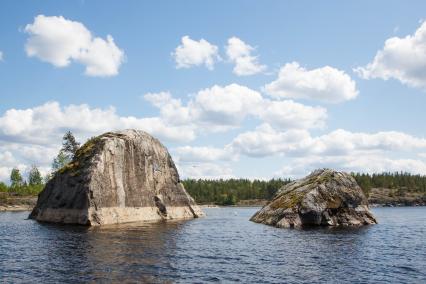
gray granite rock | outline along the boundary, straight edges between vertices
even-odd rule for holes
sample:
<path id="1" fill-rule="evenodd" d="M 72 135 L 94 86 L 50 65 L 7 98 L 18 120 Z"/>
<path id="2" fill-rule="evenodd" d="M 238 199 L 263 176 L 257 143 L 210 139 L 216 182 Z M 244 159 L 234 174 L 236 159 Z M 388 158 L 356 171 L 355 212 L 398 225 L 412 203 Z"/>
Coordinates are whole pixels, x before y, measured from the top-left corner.
<path id="1" fill-rule="evenodd" d="M 369 210 L 367 198 L 353 177 L 349 174 L 328 169 L 320 169 L 315 171 L 306 177 L 283 186 L 272 201 L 266 205 L 251 218 L 251 221 L 277 227 L 329 226 L 357 226 L 377 223 L 376 219 Z"/>
<path id="2" fill-rule="evenodd" d="M 56 173 L 39 195 L 37 203 L 29 217 L 40 221 L 89 225 L 101 225 L 143 221 L 151 221 L 173 219 L 196 218 L 204 214 L 188 194 L 180 181 L 178 173 L 174 163 L 166 148 L 159 141 L 143 131 L 130 130 L 115 132 L 109 132 L 88 141 L 79 149 L 72 162 Z"/>

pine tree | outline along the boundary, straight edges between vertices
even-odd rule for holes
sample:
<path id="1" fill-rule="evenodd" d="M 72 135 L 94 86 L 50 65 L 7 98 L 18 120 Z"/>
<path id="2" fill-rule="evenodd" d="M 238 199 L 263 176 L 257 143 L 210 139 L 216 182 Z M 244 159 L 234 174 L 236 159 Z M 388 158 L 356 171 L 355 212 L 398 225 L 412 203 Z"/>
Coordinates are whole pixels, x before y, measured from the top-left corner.
<path id="1" fill-rule="evenodd" d="M 68 156 L 71 161 L 73 158 L 80 146 L 80 143 L 76 141 L 75 137 L 74 136 L 71 131 L 67 131 L 63 137 L 63 146 L 61 151 L 66 155 Z"/>

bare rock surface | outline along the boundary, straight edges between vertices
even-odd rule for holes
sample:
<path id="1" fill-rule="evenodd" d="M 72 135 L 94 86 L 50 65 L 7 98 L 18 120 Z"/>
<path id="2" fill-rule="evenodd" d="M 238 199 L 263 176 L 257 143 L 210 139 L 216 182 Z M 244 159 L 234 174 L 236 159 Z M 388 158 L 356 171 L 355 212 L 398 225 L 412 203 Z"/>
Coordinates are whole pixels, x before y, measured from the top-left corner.
<path id="1" fill-rule="evenodd" d="M 274 199 L 254 215 L 250 220 L 255 222 L 278 227 L 328 226 L 357 226 L 377 223 L 376 219 L 369 210 L 367 199 L 355 180 L 350 174 L 329 169 L 320 169 L 315 171 L 306 177 L 283 186 L 278 192 Z"/>
<path id="2" fill-rule="evenodd" d="M 37 203 L 29 217 L 41 221 L 87 225 L 91 226 L 142 221 L 151 221 L 173 219 L 196 218 L 204 214 L 186 191 L 180 181 L 178 173 L 174 163 L 166 148 L 159 141 L 143 131 L 130 130 L 115 132 L 109 132 L 94 138 L 85 143 L 77 152 L 72 162 L 55 174 L 38 197 Z"/>

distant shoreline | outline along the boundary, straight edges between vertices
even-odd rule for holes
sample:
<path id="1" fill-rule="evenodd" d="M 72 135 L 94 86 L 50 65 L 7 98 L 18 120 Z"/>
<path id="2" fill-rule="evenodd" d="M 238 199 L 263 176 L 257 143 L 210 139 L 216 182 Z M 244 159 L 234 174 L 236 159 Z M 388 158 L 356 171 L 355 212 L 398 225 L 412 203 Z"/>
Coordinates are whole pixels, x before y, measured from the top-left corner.
<path id="1" fill-rule="evenodd" d="M 383 207 L 417 207 L 426 206 L 426 203 L 422 202 L 418 203 L 406 203 L 396 202 L 393 202 L 389 203 L 369 203 L 370 208 Z M 262 207 L 267 204 L 267 200 L 263 201 L 265 202 L 259 203 L 253 203 L 249 204 L 243 203 L 238 203 L 234 205 L 230 205 L 210 204 L 200 204 L 200 207 L 205 208 L 210 208 L 231 207 Z"/>
<path id="2" fill-rule="evenodd" d="M 417 196 L 416 198 L 410 197 L 404 197 L 398 196 L 394 197 L 384 196 L 380 196 L 376 193 L 369 198 L 370 207 L 374 208 L 377 207 L 413 207 L 426 206 L 426 197 Z M 35 205 L 37 201 L 37 196 L 10 196 L 9 197 L 0 199 L 0 212 L 31 211 Z M 262 207 L 268 203 L 268 200 L 255 199 L 253 200 L 239 200 L 236 204 L 230 205 L 226 205 L 210 203 L 202 203 L 198 205 L 203 208 L 237 207 Z"/>

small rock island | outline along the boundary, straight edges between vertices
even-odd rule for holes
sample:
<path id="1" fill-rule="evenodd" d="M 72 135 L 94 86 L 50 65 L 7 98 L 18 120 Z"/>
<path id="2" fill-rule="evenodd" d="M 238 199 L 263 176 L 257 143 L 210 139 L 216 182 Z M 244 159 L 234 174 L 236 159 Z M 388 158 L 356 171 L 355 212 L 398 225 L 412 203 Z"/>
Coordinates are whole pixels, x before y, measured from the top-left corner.
<path id="1" fill-rule="evenodd" d="M 173 160 L 165 147 L 156 139 L 145 132 L 136 130 L 125 130 L 117 132 L 109 132 L 89 140 L 78 150 L 72 162 L 57 172 L 39 195 L 36 205 L 29 217 L 40 221 L 93 226 L 141 221 L 151 221 L 173 219 L 196 218 L 204 214 L 183 187 Z"/>
<path id="2" fill-rule="evenodd" d="M 378 223 L 369 210 L 367 199 L 355 180 L 350 174 L 329 169 L 320 169 L 313 172 L 306 177 L 283 186 L 277 193 L 274 199 L 254 215 L 250 220 L 255 222 L 282 228 L 312 226 L 358 226 Z"/>

